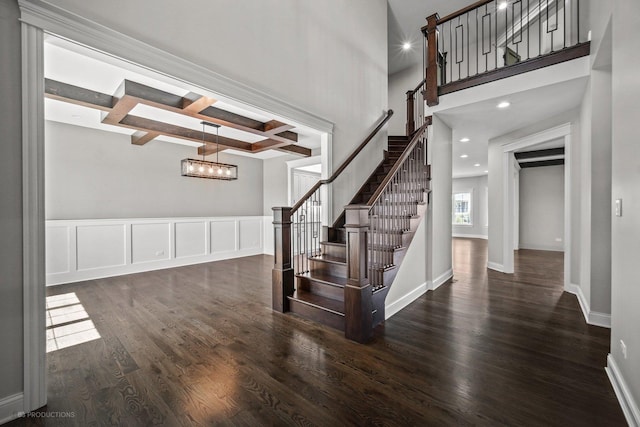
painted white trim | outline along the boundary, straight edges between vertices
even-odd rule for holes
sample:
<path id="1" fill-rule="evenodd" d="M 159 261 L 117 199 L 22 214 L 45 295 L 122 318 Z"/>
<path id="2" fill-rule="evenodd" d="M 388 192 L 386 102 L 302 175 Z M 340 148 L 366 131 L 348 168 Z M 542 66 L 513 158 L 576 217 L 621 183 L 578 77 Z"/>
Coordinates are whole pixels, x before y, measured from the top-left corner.
<path id="1" fill-rule="evenodd" d="M 487 268 L 492 270 L 500 272 L 504 272 L 504 268 L 502 264 L 499 264 L 494 262 L 488 261 L 487 264 Z"/>
<path id="2" fill-rule="evenodd" d="M 417 286 L 417 287 L 395 301 L 390 303 L 385 304 L 385 320 L 390 318 L 406 307 L 428 291 L 429 287 L 427 282 L 426 282 Z"/>
<path id="3" fill-rule="evenodd" d="M 591 311 L 590 306 L 580 286 L 576 284 L 570 283 L 569 286 L 565 285 L 565 291 L 572 294 L 576 295 L 577 298 L 586 323 L 592 325 L 611 329 L 611 315 L 606 313 Z"/>
<path id="4" fill-rule="evenodd" d="M 46 231 L 62 228 L 67 229 L 67 236 L 78 236 L 78 228 L 88 232 L 104 227 L 117 227 L 123 233 L 124 247 L 120 247 L 122 261 L 116 264 L 105 262 L 105 257 L 90 255 L 81 250 L 81 246 L 77 239 L 68 239 L 63 243 L 58 244 L 54 241 L 50 241 L 52 253 L 72 253 L 74 249 L 78 252 L 74 260 L 69 255 L 68 269 L 63 271 L 47 272 L 45 285 L 50 286 L 163 269 L 268 253 L 273 253 L 273 233 L 272 218 L 265 216 L 239 216 L 237 217 L 198 217 L 77 220 L 58 220 L 46 221 Z M 177 254 L 176 240 L 182 236 L 178 231 L 181 224 L 198 224 L 202 226 L 201 240 L 203 244 L 202 252 L 186 255 Z M 227 242 L 219 239 L 215 241 L 228 244 L 229 250 L 214 250 L 211 244 L 211 225 L 216 223 L 232 223 L 234 233 Z M 152 225 L 161 225 L 161 229 L 145 235 L 145 240 L 158 240 L 159 246 L 154 249 L 139 247 L 132 237 L 133 230 Z M 255 246 L 241 247 L 240 241 L 243 223 L 259 223 L 258 240 Z M 71 261 L 77 261 L 81 257 L 87 257 L 95 266 L 80 268 Z M 143 258 L 134 260 L 133 253 Z M 265 228 L 269 228 L 270 236 L 267 237 Z M 155 254 L 158 258 L 153 258 L 155 250 L 162 250 Z"/>
<path id="5" fill-rule="evenodd" d="M 519 149 L 526 148 L 530 146 L 539 144 L 556 139 L 563 138 L 571 133 L 571 123 L 566 123 L 561 125 L 524 137 L 510 143 L 503 145 L 503 152 L 513 152 Z M 567 160 L 568 156 L 566 156 Z"/>
<path id="6" fill-rule="evenodd" d="M 319 131 L 329 133 L 333 133 L 333 123 L 245 84 L 145 43 L 41 0 L 18 0 L 21 11 L 21 20 L 45 31 L 79 43 L 163 74 L 198 86 L 206 90 L 215 88 L 214 92 L 236 101 L 273 113 L 283 119 L 292 121 Z"/>
<path id="7" fill-rule="evenodd" d="M 571 123 L 567 123 L 518 139 L 510 143 L 502 145 L 503 153 L 503 260 L 503 273 L 513 273 L 513 269 L 515 244 L 513 236 L 514 230 L 514 219 L 511 214 L 511 205 L 514 201 L 513 188 L 513 165 L 512 161 L 513 153 L 517 150 L 540 144 L 555 139 L 563 138 L 565 150 L 564 197 L 564 280 L 565 286 L 570 283 L 571 277 L 571 215 L 572 211 L 571 200 L 572 187 L 571 182 Z"/>
<path id="8" fill-rule="evenodd" d="M 46 405 L 46 380 L 45 295 L 45 246 L 44 181 L 44 79 L 43 32 L 39 29 L 24 23 L 21 27 L 22 47 L 22 143 L 23 229 L 23 364 L 23 398 L 24 412 L 31 411 Z"/>
<path id="9" fill-rule="evenodd" d="M 630 427 L 640 427 L 640 412 L 639 407 L 632 394 L 612 354 L 609 354 L 607 358 L 607 366 L 605 369 L 622 409 L 626 419 Z"/>
<path id="10" fill-rule="evenodd" d="M 519 249 L 523 249 L 536 250 L 545 251 L 564 252 L 564 243 L 561 247 L 556 246 L 546 245 L 529 244 L 520 242 L 519 245 Z"/>
<path id="11" fill-rule="evenodd" d="M 449 269 L 439 276 L 433 280 L 429 288 L 432 292 L 433 291 L 437 289 L 446 282 L 453 277 L 453 270 Z"/>
<path id="12" fill-rule="evenodd" d="M 484 240 L 488 239 L 488 235 L 470 234 L 466 234 L 458 233 L 454 232 L 453 234 L 452 232 L 452 237 L 457 238 L 467 238 L 484 239 Z"/>
<path id="13" fill-rule="evenodd" d="M 24 412 L 24 401 L 23 403 L 24 398 L 23 393 L 19 393 L 4 398 L 0 400 L 0 424 L 3 424 L 18 418 L 22 416 Z"/>

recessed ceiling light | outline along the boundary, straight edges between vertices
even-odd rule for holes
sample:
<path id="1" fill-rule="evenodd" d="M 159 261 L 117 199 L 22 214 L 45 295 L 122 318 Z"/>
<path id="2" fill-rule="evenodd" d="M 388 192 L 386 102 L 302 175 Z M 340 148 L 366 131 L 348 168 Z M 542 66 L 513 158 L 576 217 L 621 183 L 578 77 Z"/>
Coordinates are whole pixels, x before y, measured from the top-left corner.
<path id="1" fill-rule="evenodd" d="M 402 46 L 402 49 L 406 51 L 410 49 L 411 49 L 411 43 L 409 42 L 404 42 Z"/>
<path id="2" fill-rule="evenodd" d="M 469 156 L 467 154 L 463 154 L 459 157 L 463 158 L 467 158 Z"/>
<path id="3" fill-rule="evenodd" d="M 501 101 L 497 106 L 497 108 L 503 109 L 508 107 L 510 106 L 510 102 L 506 101 Z"/>
<path id="4" fill-rule="evenodd" d="M 460 142 L 469 142 L 470 140 L 469 138 L 465 137 L 461 139 L 460 138 Z"/>
<path id="5" fill-rule="evenodd" d="M 501 3 L 500 3 L 498 7 L 499 10 L 503 10 L 507 8 L 508 5 L 506 1 L 505 1 Z"/>
<path id="6" fill-rule="evenodd" d="M 476 167 L 479 167 L 480 165 L 481 164 L 477 163 L 473 165 Z"/>
<path id="7" fill-rule="evenodd" d="M 488 170 L 485 170 L 484 173 L 488 173 Z"/>

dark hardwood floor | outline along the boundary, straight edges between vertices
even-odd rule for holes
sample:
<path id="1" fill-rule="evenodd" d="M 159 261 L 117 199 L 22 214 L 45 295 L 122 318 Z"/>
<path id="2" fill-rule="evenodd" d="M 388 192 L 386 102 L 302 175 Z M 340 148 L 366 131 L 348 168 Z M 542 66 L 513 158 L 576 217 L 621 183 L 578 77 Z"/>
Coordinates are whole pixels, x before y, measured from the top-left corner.
<path id="1" fill-rule="evenodd" d="M 562 253 L 519 250 L 514 276 L 486 270 L 486 240 L 454 239 L 454 280 L 421 297 L 378 329 L 374 342 L 363 346 L 344 339 L 340 332 L 292 315 L 275 313 L 270 309 L 272 256 L 257 256 L 48 288 L 50 296 L 75 293 L 101 338 L 48 353 L 49 411 L 74 412 L 75 418 L 19 419 L 9 425 L 71 425 L 170 426 L 211 425 L 307 425 L 330 426 L 354 425 L 435 426 L 459 425 L 522 426 L 621 426 L 627 424 L 603 369 L 609 348 L 609 330 L 586 325 L 575 297 L 562 292 Z"/>

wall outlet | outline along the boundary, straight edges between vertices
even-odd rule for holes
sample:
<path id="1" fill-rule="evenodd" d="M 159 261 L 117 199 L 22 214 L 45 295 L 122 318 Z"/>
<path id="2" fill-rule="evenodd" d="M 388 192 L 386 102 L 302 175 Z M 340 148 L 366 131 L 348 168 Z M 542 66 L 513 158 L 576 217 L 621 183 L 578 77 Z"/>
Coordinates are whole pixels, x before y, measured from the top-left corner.
<path id="1" fill-rule="evenodd" d="M 562 242 L 562 238 L 555 238 L 555 241 L 558 242 Z"/>
<path id="2" fill-rule="evenodd" d="M 622 199 L 616 199 L 615 202 L 615 214 L 617 217 L 621 217 L 622 215 Z"/>
<path id="3" fill-rule="evenodd" d="M 158 251 L 154 254 L 157 256 L 163 256 L 164 254 L 164 250 L 160 250 L 162 251 Z"/>
<path id="4" fill-rule="evenodd" d="M 620 346 L 622 354 L 625 360 L 626 358 L 627 360 L 627 347 L 623 340 L 620 340 Z"/>

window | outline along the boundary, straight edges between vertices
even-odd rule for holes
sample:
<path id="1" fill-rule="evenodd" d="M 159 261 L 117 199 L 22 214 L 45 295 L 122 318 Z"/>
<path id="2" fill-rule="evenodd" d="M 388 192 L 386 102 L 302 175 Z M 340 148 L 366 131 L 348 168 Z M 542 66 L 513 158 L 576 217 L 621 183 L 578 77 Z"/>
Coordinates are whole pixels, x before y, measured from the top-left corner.
<path id="1" fill-rule="evenodd" d="M 452 221 L 452 225 L 472 225 L 471 208 L 471 192 L 462 192 L 458 193 L 454 193 L 453 196 Z"/>

